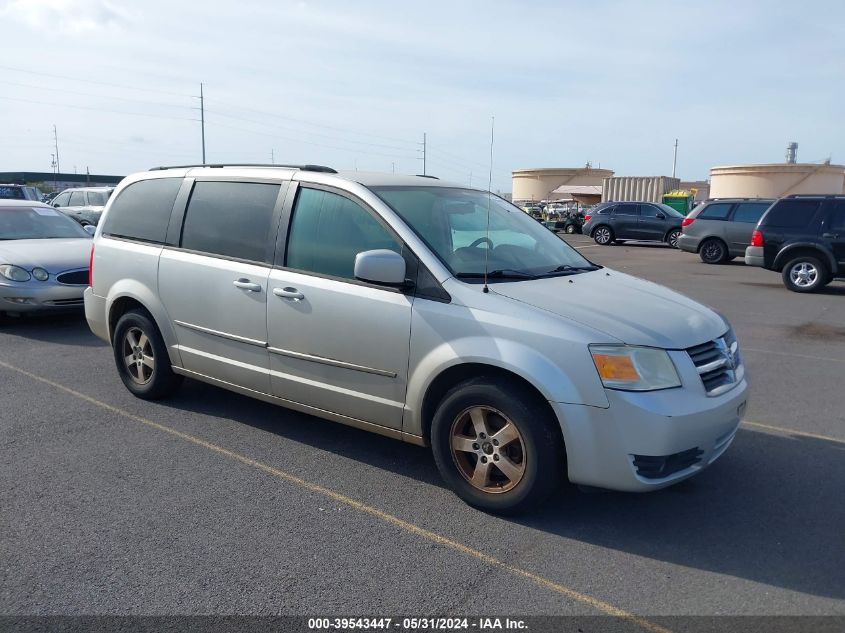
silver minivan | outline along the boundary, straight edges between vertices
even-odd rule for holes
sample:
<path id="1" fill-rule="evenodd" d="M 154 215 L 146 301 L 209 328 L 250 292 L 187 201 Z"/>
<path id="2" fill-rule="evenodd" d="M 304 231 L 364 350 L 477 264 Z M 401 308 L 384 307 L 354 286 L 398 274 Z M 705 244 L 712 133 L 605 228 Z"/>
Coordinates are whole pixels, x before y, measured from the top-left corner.
<path id="1" fill-rule="evenodd" d="M 682 232 L 677 241 L 678 248 L 691 253 L 698 253 L 701 260 L 708 264 L 721 264 L 726 263 L 737 257 L 744 257 L 745 249 L 750 245 L 753 231 L 760 218 L 773 203 L 774 199 L 746 198 L 737 199 L 719 199 L 709 200 L 696 207 L 682 222 Z"/>
<path id="2" fill-rule="evenodd" d="M 108 202 L 92 248 L 92 284 L 84 294 L 87 319 L 93 332 L 111 344 L 119 376 L 132 393 L 147 400 L 168 396 L 185 376 L 273 403 L 430 448 L 448 486 L 470 504 L 495 512 L 519 512 L 545 499 L 565 477 L 579 485 L 629 491 L 655 490 L 692 476 L 715 461 L 731 444 L 747 403 L 745 370 L 733 330 L 721 315 L 673 291 L 590 262 L 518 208 L 493 194 L 429 178 L 357 172 L 339 173 L 327 167 L 202 166 L 151 170 L 125 178 Z"/>

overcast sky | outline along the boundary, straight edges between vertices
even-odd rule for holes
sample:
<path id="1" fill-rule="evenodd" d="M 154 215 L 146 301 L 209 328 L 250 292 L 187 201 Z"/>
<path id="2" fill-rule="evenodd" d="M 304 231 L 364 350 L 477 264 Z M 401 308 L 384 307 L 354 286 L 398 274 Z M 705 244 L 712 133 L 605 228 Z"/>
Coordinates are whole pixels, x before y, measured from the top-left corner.
<path id="1" fill-rule="evenodd" d="M 712 165 L 783 161 L 787 141 L 799 141 L 799 160 L 845 162 L 845 2 L 705 1 L 695 2 L 603 1 L 564 2 L 514 1 L 239 1 L 0 0 L 0 113 L 0 170 L 51 171 L 54 123 L 58 129 L 61 170 L 122 175 L 154 165 L 200 162 L 199 83 L 205 83 L 207 161 L 271 162 L 310 162 L 345 168 L 422 173 L 420 145 L 424 131 L 428 138 L 428 173 L 486 188 L 491 116 L 495 116 L 493 190 L 510 191 L 510 171 L 515 168 L 594 165 L 615 170 L 618 175 L 671 175 L 673 139 L 679 137 L 678 177 L 704 180 Z"/>

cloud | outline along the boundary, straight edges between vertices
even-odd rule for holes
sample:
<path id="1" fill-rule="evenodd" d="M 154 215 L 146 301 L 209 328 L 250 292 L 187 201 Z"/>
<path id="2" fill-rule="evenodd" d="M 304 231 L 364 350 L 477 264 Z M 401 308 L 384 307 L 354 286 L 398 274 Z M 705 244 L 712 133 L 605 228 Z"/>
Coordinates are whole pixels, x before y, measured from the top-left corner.
<path id="1" fill-rule="evenodd" d="M 72 35 L 82 34 L 121 26 L 129 17 L 126 11 L 117 7 L 109 0 L 8 0 L 0 10 L 0 17 L 17 21 L 35 30 L 41 31 L 46 29 Z"/>

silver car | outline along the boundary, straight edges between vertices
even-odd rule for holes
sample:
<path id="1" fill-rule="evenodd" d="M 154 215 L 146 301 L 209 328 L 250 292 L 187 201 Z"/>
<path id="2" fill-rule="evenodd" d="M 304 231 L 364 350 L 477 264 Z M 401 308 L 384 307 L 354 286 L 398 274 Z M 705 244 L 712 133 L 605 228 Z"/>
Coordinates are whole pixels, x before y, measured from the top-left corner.
<path id="1" fill-rule="evenodd" d="M 515 206 L 491 194 L 430 178 L 338 171 L 323 167 L 230 167 L 163 168 L 125 178 L 110 200 L 95 236 L 91 287 L 85 291 L 85 311 L 92 331 L 112 345 L 117 370 L 126 387 L 139 398 L 163 398 L 188 376 L 235 392 L 412 443 L 430 446 L 443 479 L 468 503 L 495 512 L 518 512 L 539 503 L 556 488 L 564 475 L 577 484 L 628 491 L 656 490 L 698 473 L 721 456 L 733 440 L 747 402 L 745 371 L 734 333 L 723 316 L 675 292 L 592 263 Z"/>
<path id="2" fill-rule="evenodd" d="M 71 308 L 81 309 L 83 301 L 83 292 L 88 284 L 89 259 L 92 243 L 91 235 L 78 224 L 51 207 L 40 202 L 17 200 L 0 200 L 0 313 L 20 313 L 38 311 L 54 311 Z"/>
<path id="3" fill-rule="evenodd" d="M 49 204 L 58 209 L 84 226 L 89 225 L 97 225 L 107 202 L 115 187 L 78 187 L 80 188 L 67 189 L 58 194 Z"/>
<path id="4" fill-rule="evenodd" d="M 743 257 L 746 249 L 751 243 L 752 234 L 757 223 L 765 212 L 773 203 L 774 199 L 743 198 L 739 199 L 728 199 L 708 200 L 691 211 L 682 223 L 682 232 L 677 243 L 679 249 L 693 253 L 698 253 L 703 262 L 709 264 L 723 264 L 737 257 Z"/>

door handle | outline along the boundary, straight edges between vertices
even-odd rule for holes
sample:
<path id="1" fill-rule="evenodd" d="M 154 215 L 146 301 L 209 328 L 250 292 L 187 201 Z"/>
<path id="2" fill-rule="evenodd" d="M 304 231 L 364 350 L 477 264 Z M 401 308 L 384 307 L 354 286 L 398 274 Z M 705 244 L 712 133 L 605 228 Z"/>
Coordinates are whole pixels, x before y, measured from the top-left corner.
<path id="1" fill-rule="evenodd" d="M 249 279 L 243 278 L 234 281 L 233 284 L 235 287 L 246 290 L 252 292 L 261 292 L 261 287 L 259 284 L 251 282 Z"/>
<path id="2" fill-rule="evenodd" d="M 839 234 L 837 233 L 833 233 L 827 232 L 822 234 L 822 237 L 830 239 L 831 238 L 835 238 L 833 239 L 839 238 Z"/>
<path id="3" fill-rule="evenodd" d="M 296 289 L 291 287 L 279 288 L 277 287 L 273 289 L 273 294 L 278 297 L 295 301 L 299 301 L 304 299 L 304 295 Z"/>

